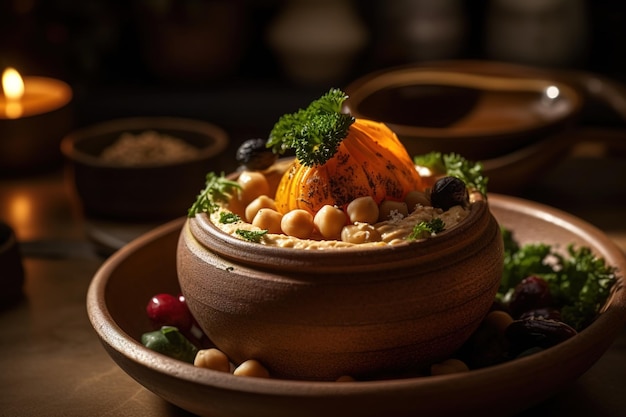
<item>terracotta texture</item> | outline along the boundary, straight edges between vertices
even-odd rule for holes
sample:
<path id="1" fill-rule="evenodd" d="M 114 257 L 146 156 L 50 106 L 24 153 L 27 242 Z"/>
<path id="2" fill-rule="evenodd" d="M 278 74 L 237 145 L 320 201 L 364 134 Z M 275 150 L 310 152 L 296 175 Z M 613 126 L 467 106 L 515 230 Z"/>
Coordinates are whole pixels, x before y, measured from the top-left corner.
<path id="1" fill-rule="evenodd" d="M 503 249 L 499 229 L 484 200 L 472 204 L 469 217 L 458 226 L 431 239 L 395 247 L 315 251 L 273 247 L 248 242 L 226 235 L 215 227 L 204 214 L 189 219 L 182 230 L 178 252 L 178 275 L 182 291 L 192 312 L 211 340 L 236 363 L 253 358 L 267 366 L 273 376 L 288 378 L 333 380 L 343 375 L 362 377 L 414 369 L 448 357 L 471 335 L 491 306 L 500 281 Z"/>
<path id="2" fill-rule="evenodd" d="M 176 254 L 178 241 L 185 219 L 178 219 L 142 236 L 107 259 L 94 277 L 87 296 L 87 311 L 92 324 L 107 351 L 120 367 L 148 389 L 170 402 L 197 415 L 211 417 L 291 417 L 296 413 L 301 417 L 380 416 L 430 416 L 477 415 L 508 416 L 546 400 L 584 373 L 606 350 L 626 323 L 626 296 L 624 276 L 626 257 L 608 237 L 591 225 L 562 211 L 524 200 L 492 194 L 489 199 L 491 210 L 499 223 L 513 230 L 520 242 L 540 241 L 564 246 L 571 242 L 587 245 L 621 271 L 615 293 L 601 316 L 591 325 L 572 339 L 540 353 L 480 370 L 444 376 L 397 379 L 363 382 L 314 382 L 238 377 L 225 373 L 198 368 L 148 350 L 137 341 L 150 325 L 144 313 L 147 300 L 157 292 L 176 292 L 179 288 L 176 275 Z"/>

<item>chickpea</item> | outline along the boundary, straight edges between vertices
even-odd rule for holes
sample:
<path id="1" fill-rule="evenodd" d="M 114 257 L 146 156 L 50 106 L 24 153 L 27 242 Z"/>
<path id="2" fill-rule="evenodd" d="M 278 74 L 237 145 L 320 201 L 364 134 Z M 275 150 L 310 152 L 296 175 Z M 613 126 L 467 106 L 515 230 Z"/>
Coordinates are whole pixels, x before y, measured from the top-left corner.
<path id="1" fill-rule="evenodd" d="M 507 312 L 499 310 L 495 310 L 490 312 L 489 312 L 487 316 L 485 317 L 484 324 L 495 330 L 499 334 L 504 336 L 506 327 L 513 322 L 513 318 Z"/>
<path id="2" fill-rule="evenodd" d="M 224 372 L 230 372 L 230 363 L 228 357 L 221 351 L 215 348 L 211 348 L 209 349 L 203 349 L 198 351 L 195 358 L 194 363 L 195 366 L 214 370 Z"/>
<path id="3" fill-rule="evenodd" d="M 263 378 L 269 378 L 270 375 L 268 370 L 260 363 L 257 360 L 251 359 L 243 362 L 233 371 L 233 375 L 238 376 L 258 377 Z"/>
<path id="4" fill-rule="evenodd" d="M 405 217 L 409 215 L 407 204 L 404 202 L 394 201 L 388 200 L 384 200 L 379 207 L 379 216 L 378 220 L 383 221 L 397 218 L 397 216 Z"/>
<path id="5" fill-rule="evenodd" d="M 247 205 L 245 211 L 245 218 L 248 222 L 252 222 L 258 211 L 263 208 L 269 208 L 275 210 L 276 206 L 274 200 L 266 195 L 261 195 L 256 198 Z"/>
<path id="6" fill-rule="evenodd" d="M 456 373 L 463 372 L 468 372 L 469 370 L 468 366 L 461 360 L 452 358 L 453 359 L 448 359 L 440 363 L 435 364 L 431 365 L 431 375 L 440 375 Z"/>
<path id="7" fill-rule="evenodd" d="M 270 208 L 261 208 L 254 217 L 252 221 L 252 225 L 256 226 L 262 229 L 268 230 L 269 233 L 282 233 L 281 225 L 281 221 L 283 216 L 278 212 Z"/>
<path id="8" fill-rule="evenodd" d="M 240 194 L 240 200 L 246 205 L 256 198 L 261 195 L 270 195 L 270 187 L 265 177 L 262 173 L 253 171 L 242 171 L 237 180 L 241 187 Z"/>
<path id="9" fill-rule="evenodd" d="M 346 211 L 351 223 L 355 223 L 360 222 L 373 224 L 379 219 L 379 209 L 377 204 L 371 196 L 366 196 L 357 198 L 348 204 Z"/>
<path id="10" fill-rule="evenodd" d="M 329 205 L 325 205 L 314 215 L 314 224 L 322 236 L 326 239 L 332 239 L 337 240 L 341 238 L 341 232 L 347 220 L 346 214 L 340 209 L 334 206 Z"/>
<path id="11" fill-rule="evenodd" d="M 372 242 L 377 242 L 382 240 L 382 237 L 378 231 L 372 225 L 365 223 L 359 223 L 352 225 L 348 225 L 343 228 L 341 234 L 341 240 L 345 242 L 358 244 Z"/>
<path id="12" fill-rule="evenodd" d="M 232 195 L 227 204 L 226 207 L 229 210 L 243 219 L 245 216 L 245 206 L 243 202 L 240 198 L 239 192 Z"/>
<path id="13" fill-rule="evenodd" d="M 414 211 L 417 205 L 427 206 L 431 206 L 430 200 L 428 196 L 425 192 L 415 190 L 410 192 L 406 195 L 405 200 L 406 204 L 410 212 Z"/>
<path id="14" fill-rule="evenodd" d="M 314 230 L 313 215 L 307 211 L 302 209 L 295 209 L 284 214 L 281 221 L 281 228 L 284 234 L 303 239 L 309 238 L 313 231 Z"/>

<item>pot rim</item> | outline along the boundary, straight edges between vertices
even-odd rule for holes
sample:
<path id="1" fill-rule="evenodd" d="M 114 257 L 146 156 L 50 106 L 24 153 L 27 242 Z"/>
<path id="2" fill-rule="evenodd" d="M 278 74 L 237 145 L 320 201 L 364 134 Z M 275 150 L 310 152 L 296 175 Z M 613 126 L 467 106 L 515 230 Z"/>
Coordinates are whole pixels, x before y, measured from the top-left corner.
<path id="1" fill-rule="evenodd" d="M 213 224 L 206 213 L 201 213 L 193 217 L 188 218 L 186 227 L 200 247 L 232 261 L 260 268 L 272 268 L 278 264 L 286 270 L 302 271 L 306 268 L 314 267 L 317 273 L 370 271 L 406 267 L 415 264 L 415 257 L 427 256 L 434 262 L 449 256 L 470 256 L 474 252 L 466 249 L 470 246 L 480 246 L 481 241 L 488 242 L 493 238 L 492 233 L 499 233 L 499 227 L 493 227 L 498 224 L 490 211 L 487 199 L 483 197 L 471 203 L 469 215 L 452 229 L 445 230 L 434 237 L 399 244 L 383 246 L 355 246 L 336 250 L 288 248 L 267 245 L 246 241 L 226 233 Z"/>

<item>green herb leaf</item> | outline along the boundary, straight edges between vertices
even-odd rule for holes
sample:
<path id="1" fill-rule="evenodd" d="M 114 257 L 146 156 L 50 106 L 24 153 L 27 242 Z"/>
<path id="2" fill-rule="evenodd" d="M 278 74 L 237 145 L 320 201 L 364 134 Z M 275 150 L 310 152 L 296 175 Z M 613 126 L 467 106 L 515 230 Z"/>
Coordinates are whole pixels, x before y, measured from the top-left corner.
<path id="1" fill-rule="evenodd" d="M 419 166 L 429 168 L 434 175 L 438 175 L 452 176 L 460 179 L 465 182 L 468 189 L 477 190 L 486 196 L 488 179 L 483 173 L 483 165 L 479 162 L 473 162 L 468 160 L 456 153 L 444 154 L 440 152 L 432 152 L 427 154 L 416 156 L 414 158 L 414 163 Z"/>
<path id="2" fill-rule="evenodd" d="M 142 334 L 141 338 L 141 342 L 145 347 L 173 358 L 190 363 L 193 363 L 198 350 L 196 346 L 191 343 L 176 327 L 170 326 L 162 326 L 160 329 Z"/>
<path id="3" fill-rule="evenodd" d="M 188 217 L 193 217 L 198 213 L 212 213 L 219 208 L 218 203 L 223 202 L 227 202 L 234 192 L 242 188 L 236 181 L 228 180 L 222 172 L 220 176 L 210 171 L 206 176 L 206 183 L 205 187 L 200 193 L 194 203 L 188 211 Z"/>
<path id="4" fill-rule="evenodd" d="M 257 230 L 259 231 L 240 229 L 238 229 L 234 232 L 246 240 L 253 242 L 258 243 L 264 235 L 268 233 L 268 230 Z"/>
<path id="5" fill-rule="evenodd" d="M 414 226 L 412 232 L 408 235 L 408 240 L 415 240 L 430 237 L 444 230 L 445 224 L 441 218 L 435 218 L 429 221 L 423 221 L 419 223 Z"/>
<path id="6" fill-rule="evenodd" d="M 230 212 L 228 212 L 224 211 L 220 213 L 220 217 L 219 222 L 223 224 L 230 224 L 239 222 L 242 219 L 237 214 Z"/>
<path id="7" fill-rule="evenodd" d="M 347 98 L 346 94 L 338 89 L 332 89 L 327 93 L 313 102 L 305 109 L 301 109 L 295 113 L 283 115 L 274 126 L 270 133 L 267 146 L 272 148 L 273 152 L 281 154 L 288 150 L 294 150 L 297 159 L 305 166 L 321 165 L 334 156 L 342 140 L 347 136 L 350 125 L 354 122 L 354 118 L 350 114 L 342 113 L 342 104 Z"/>
<path id="8" fill-rule="evenodd" d="M 558 306 L 561 310 L 561 317 L 563 321 L 579 331 L 588 325 L 597 315 L 609 296 L 612 288 L 617 279 L 616 269 L 606 264 L 605 260 L 593 254 L 590 248 L 568 245 L 566 254 L 557 251 L 553 246 L 541 243 L 531 243 L 519 246 L 514 240 L 512 233 L 503 229 L 505 249 L 504 269 L 498 296 L 503 297 L 525 278 L 532 275 L 541 276 L 549 285 L 551 294 L 557 301 Z"/>

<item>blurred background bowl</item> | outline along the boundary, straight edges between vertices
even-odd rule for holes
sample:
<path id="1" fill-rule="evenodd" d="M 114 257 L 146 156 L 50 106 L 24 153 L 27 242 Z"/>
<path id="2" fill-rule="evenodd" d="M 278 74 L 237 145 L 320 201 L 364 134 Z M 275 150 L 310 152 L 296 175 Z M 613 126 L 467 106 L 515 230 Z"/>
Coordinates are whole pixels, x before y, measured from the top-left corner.
<path id="1" fill-rule="evenodd" d="M 356 117 L 382 121 L 395 131 L 411 155 L 417 155 L 434 151 L 458 153 L 472 160 L 484 160 L 503 156 L 538 142 L 574 124 L 582 106 L 582 99 L 578 91 L 566 83 L 538 69 L 519 65 L 485 61 L 448 61 L 439 63 L 421 64 L 389 68 L 368 74 L 350 83 L 345 90 L 349 96 L 345 107 Z"/>
<path id="2" fill-rule="evenodd" d="M 222 128 L 207 122 L 187 119 L 159 117 L 121 119 L 106 122 L 73 132 L 64 138 L 61 144 L 62 151 L 67 161 L 68 177 L 87 216 L 101 219 L 152 221 L 184 216 L 203 186 L 206 172 L 222 170 L 220 156 L 227 147 L 229 140 L 227 134 Z M 118 141 L 123 134 L 139 135 L 146 132 L 155 132 L 160 137 L 168 136 L 182 140 L 197 149 L 193 154 L 177 160 L 151 161 L 147 157 L 143 162 L 126 165 L 104 159 L 102 155 L 104 150 Z"/>

